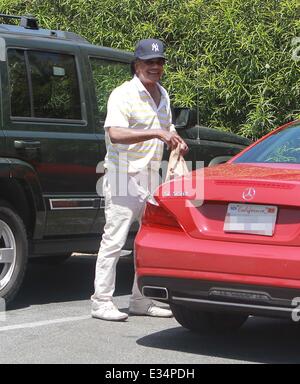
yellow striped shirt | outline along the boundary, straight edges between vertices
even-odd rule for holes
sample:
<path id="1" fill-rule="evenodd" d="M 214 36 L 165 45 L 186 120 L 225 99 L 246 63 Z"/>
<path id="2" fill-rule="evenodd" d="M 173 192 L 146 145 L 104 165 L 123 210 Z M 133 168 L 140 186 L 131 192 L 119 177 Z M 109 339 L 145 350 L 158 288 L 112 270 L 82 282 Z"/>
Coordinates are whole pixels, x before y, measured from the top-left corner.
<path id="1" fill-rule="evenodd" d="M 169 96 L 166 90 L 158 83 L 161 94 L 161 100 L 159 106 L 157 106 L 151 96 L 137 76 L 134 76 L 132 80 L 124 83 L 120 86 L 114 89 L 109 98 L 107 108 L 107 114 L 104 126 L 106 130 L 105 136 L 107 152 L 104 167 L 108 169 L 121 170 L 134 173 L 150 167 L 155 170 L 159 169 L 163 153 L 164 143 L 158 139 L 153 139 L 134 144 L 115 144 L 111 143 L 107 130 L 110 127 L 117 127 L 144 130 L 154 129 L 175 130 L 172 121 Z"/>

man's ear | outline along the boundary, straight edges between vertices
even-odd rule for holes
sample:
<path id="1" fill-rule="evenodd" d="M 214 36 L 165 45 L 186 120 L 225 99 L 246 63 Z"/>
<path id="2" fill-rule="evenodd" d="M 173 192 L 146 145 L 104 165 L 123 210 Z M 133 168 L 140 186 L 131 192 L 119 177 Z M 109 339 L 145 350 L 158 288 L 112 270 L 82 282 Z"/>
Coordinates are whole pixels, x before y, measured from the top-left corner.
<path id="1" fill-rule="evenodd" d="M 135 59 L 135 60 L 131 62 L 131 71 L 132 75 L 133 75 L 137 74 L 138 70 L 137 72 L 138 63 L 138 59 Z"/>
<path id="2" fill-rule="evenodd" d="M 130 68 L 132 76 L 134 76 L 136 73 L 136 60 L 135 60 L 131 62 Z"/>

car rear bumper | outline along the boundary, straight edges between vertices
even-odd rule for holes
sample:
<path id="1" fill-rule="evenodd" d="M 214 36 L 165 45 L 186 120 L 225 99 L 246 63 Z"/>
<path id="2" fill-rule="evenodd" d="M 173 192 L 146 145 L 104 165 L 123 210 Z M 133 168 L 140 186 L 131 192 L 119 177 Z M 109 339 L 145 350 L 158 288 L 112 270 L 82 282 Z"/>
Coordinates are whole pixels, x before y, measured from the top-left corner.
<path id="1" fill-rule="evenodd" d="M 291 318 L 300 302 L 300 251 L 298 247 L 271 246 L 252 244 L 222 242 L 194 239 L 182 231 L 157 228 L 149 228 L 142 227 L 136 239 L 135 246 L 136 264 L 139 286 L 144 295 L 163 301 L 176 303 L 186 306 L 197 306 L 206 310 L 221 311 L 236 311 L 251 315 Z M 293 306 L 292 300 L 299 299 Z"/>
<path id="2" fill-rule="evenodd" d="M 140 276 L 159 276 L 237 283 L 264 286 L 270 286 L 300 289 L 300 247 L 263 245 L 251 243 L 238 243 L 197 239 L 191 237 L 181 230 L 170 230 L 162 228 L 149 228 L 142 226 L 135 240 L 135 250 L 137 271 Z"/>
<path id="3" fill-rule="evenodd" d="M 217 281 L 205 281 L 149 276 L 143 276 L 138 278 L 138 284 L 141 291 L 145 296 L 151 298 L 164 302 L 169 302 L 188 307 L 197 308 L 207 311 L 220 312 L 236 312 L 251 315 L 269 317 L 276 317 L 293 319 L 293 313 L 297 322 L 300 312 L 299 306 L 300 302 L 300 290 L 296 290 L 261 286 L 234 284 L 224 284 Z M 293 306 L 292 300 L 298 297 L 298 298 Z M 167 297 L 159 297 L 160 292 Z"/>

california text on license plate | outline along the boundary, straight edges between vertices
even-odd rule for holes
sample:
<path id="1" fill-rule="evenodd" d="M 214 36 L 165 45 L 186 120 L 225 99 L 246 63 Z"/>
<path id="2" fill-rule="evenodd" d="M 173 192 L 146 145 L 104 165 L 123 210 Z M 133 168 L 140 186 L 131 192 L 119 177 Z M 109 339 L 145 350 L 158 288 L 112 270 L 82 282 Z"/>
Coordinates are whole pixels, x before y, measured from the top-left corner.
<path id="1" fill-rule="evenodd" d="M 267 236 L 272 236 L 274 232 L 277 215 L 278 208 L 275 206 L 266 205 L 246 204 L 230 203 L 228 206 L 224 224 L 224 232 L 233 232 L 240 233 L 255 234 Z"/>

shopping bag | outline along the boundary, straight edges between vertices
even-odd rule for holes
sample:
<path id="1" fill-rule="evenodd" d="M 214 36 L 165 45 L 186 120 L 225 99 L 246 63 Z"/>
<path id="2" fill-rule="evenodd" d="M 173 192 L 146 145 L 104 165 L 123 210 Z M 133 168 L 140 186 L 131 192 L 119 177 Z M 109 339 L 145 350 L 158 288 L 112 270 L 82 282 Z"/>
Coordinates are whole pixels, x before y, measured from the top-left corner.
<path id="1" fill-rule="evenodd" d="M 189 172 L 187 165 L 182 155 L 180 155 L 180 145 L 178 145 L 175 149 L 171 151 L 169 159 L 168 167 L 165 181 L 168 181 L 176 178 L 179 177 L 187 175 Z"/>

